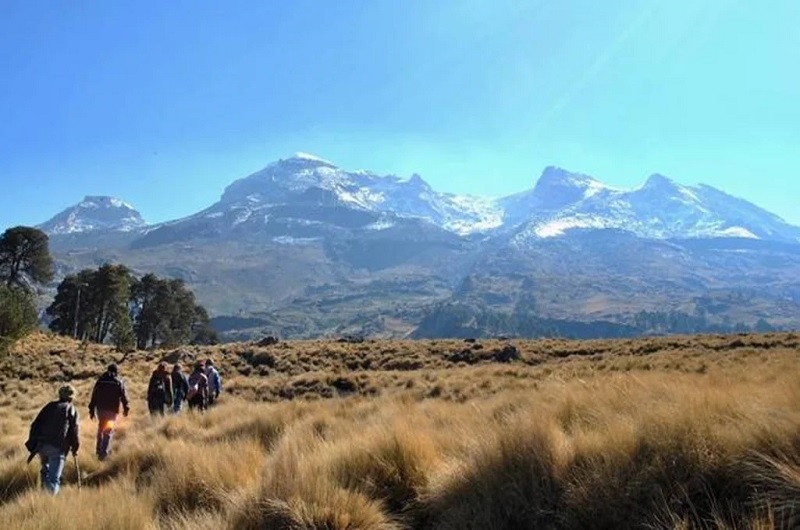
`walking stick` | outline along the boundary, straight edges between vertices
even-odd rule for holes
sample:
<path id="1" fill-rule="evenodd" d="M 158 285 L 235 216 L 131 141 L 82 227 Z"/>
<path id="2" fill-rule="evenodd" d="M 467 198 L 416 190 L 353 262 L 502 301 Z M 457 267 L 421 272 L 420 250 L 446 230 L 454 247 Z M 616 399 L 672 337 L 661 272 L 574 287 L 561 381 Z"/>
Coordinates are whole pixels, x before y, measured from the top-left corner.
<path id="1" fill-rule="evenodd" d="M 78 486 L 79 492 L 82 488 L 82 482 L 80 469 L 78 461 L 77 456 L 74 452 L 73 454 L 73 458 L 76 470 Z"/>

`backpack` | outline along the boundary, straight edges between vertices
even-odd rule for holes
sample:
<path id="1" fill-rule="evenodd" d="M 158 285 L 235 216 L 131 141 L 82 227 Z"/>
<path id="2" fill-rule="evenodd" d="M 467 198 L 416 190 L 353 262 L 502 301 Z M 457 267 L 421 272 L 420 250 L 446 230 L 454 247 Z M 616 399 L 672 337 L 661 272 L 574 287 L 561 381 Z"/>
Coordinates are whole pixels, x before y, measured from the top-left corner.
<path id="1" fill-rule="evenodd" d="M 182 373 L 177 372 L 173 372 L 171 375 L 173 390 L 176 394 L 180 392 L 182 396 L 186 397 L 188 395 L 189 389 L 187 377 Z"/>
<path id="2" fill-rule="evenodd" d="M 148 398 L 152 400 L 157 400 L 166 398 L 166 390 L 163 377 L 155 374 L 151 377 L 148 388 Z"/>

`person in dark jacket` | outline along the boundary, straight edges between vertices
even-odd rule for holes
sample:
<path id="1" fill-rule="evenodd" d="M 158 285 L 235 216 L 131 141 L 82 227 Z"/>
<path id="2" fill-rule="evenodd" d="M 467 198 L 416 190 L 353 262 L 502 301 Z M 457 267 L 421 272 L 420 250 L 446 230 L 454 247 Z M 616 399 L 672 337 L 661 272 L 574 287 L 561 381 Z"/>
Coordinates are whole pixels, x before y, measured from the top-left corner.
<path id="1" fill-rule="evenodd" d="M 41 462 L 41 482 L 43 489 L 55 496 L 59 492 L 62 472 L 64 468 L 67 454 L 71 451 L 73 455 L 77 456 L 79 449 L 79 419 L 77 411 L 72 403 L 75 391 L 72 387 L 68 385 L 60 388 L 58 393 L 59 399 L 49 403 L 40 411 L 31 426 L 28 440 L 25 444 L 32 456 L 38 452 Z"/>
<path id="2" fill-rule="evenodd" d="M 174 364 L 171 375 L 172 381 L 172 387 L 174 392 L 173 405 L 173 412 L 177 414 L 181 411 L 182 406 L 182 402 L 186 400 L 188 395 L 189 389 L 188 381 L 186 376 L 182 371 L 180 364 Z"/>
<path id="3" fill-rule="evenodd" d="M 161 362 L 151 376 L 148 386 L 148 392 L 147 396 L 148 408 L 151 415 L 159 415 L 163 416 L 165 412 L 165 407 L 172 404 L 173 395 L 172 390 L 172 379 L 170 374 L 167 370 L 167 363 Z"/>
<path id="4" fill-rule="evenodd" d="M 110 452 L 110 445 L 120 408 L 122 406 L 124 417 L 129 415 L 129 404 L 126 389 L 124 383 L 118 376 L 118 369 L 115 364 L 111 364 L 103 375 L 99 378 L 94 387 L 89 406 L 89 415 L 92 420 L 98 419 L 97 443 L 96 452 L 98 457 L 101 461 L 106 459 Z"/>

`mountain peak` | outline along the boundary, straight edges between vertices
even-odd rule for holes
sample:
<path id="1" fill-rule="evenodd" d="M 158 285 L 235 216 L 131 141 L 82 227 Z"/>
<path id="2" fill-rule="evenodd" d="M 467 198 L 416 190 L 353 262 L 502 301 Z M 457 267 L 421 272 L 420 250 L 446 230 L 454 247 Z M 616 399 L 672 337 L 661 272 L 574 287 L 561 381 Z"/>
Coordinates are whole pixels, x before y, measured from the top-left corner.
<path id="1" fill-rule="evenodd" d="M 327 166 L 333 168 L 337 167 L 334 163 L 321 157 L 305 152 L 295 152 L 290 158 L 280 161 L 283 162 L 291 162 L 300 163 L 317 166 Z"/>
<path id="2" fill-rule="evenodd" d="M 554 166 L 547 166 L 543 171 L 536 185 L 555 185 L 585 189 L 590 188 L 605 187 L 602 183 L 593 177 L 580 173 L 572 172 L 560 167 Z"/>
<path id="3" fill-rule="evenodd" d="M 534 188 L 534 196 L 548 209 L 559 209 L 587 198 L 606 188 L 601 182 L 587 175 L 571 172 L 557 166 L 548 166 L 543 171 Z"/>
<path id="4" fill-rule="evenodd" d="M 64 210 L 39 227 L 50 235 L 84 233 L 104 230 L 128 232 L 143 227 L 147 224 L 138 211 L 131 205 L 115 197 L 99 195 L 86 195 L 81 202 Z"/>
<path id="5" fill-rule="evenodd" d="M 644 185 L 644 188 L 669 189 L 675 189 L 681 186 L 668 177 L 662 174 L 654 173 L 647 180 Z"/>
<path id="6" fill-rule="evenodd" d="M 418 174 L 414 173 L 407 182 L 408 185 L 416 189 L 429 190 L 431 189 L 429 184 Z"/>
<path id="7" fill-rule="evenodd" d="M 333 163 L 318 156 L 302 152 L 298 152 L 288 158 L 283 158 L 270 163 L 263 169 L 246 177 L 236 180 L 226 187 L 220 200 L 227 203 L 247 202 L 255 198 L 281 202 L 287 200 L 290 195 L 306 192 L 310 188 L 330 189 L 338 187 L 346 178 L 345 174 Z"/>
<path id="8" fill-rule="evenodd" d="M 93 195 L 88 195 L 76 206 L 86 208 L 117 208 L 135 211 L 135 208 L 129 204 L 121 200 L 111 196 Z"/>

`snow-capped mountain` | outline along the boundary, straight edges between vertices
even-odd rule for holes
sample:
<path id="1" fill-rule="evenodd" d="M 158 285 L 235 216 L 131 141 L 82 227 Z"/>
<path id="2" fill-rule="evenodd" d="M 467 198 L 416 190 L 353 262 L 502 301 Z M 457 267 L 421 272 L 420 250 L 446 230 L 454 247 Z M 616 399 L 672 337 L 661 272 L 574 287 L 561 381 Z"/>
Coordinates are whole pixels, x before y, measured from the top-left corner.
<path id="1" fill-rule="evenodd" d="M 458 236 L 474 234 L 514 233 L 514 243 L 562 236 L 574 230 L 612 229 L 625 231 L 647 239 L 745 238 L 787 242 L 800 242 L 800 228 L 790 225 L 780 218 L 746 201 L 705 185 L 683 186 L 659 174 L 652 175 L 642 186 L 627 190 L 613 188 L 590 176 L 548 166 L 532 189 L 500 199 L 443 193 L 435 190 L 417 174 L 405 179 L 392 175 L 383 176 L 370 171 L 347 171 L 326 160 L 303 152 L 293 156 L 270 164 L 264 169 L 230 184 L 217 203 L 190 217 L 147 228 L 151 232 L 167 227 L 175 237 L 213 237 L 233 230 L 259 232 L 278 237 L 325 237 L 332 228 L 382 231 L 409 220 L 427 223 Z M 100 231 L 134 232 L 147 226 L 140 214 L 128 204 L 111 197 L 87 196 L 81 203 L 62 212 L 40 227 L 52 235 L 82 234 Z"/>
<path id="2" fill-rule="evenodd" d="M 547 215 L 555 215 L 560 211 L 575 205 L 597 194 L 612 189 L 597 180 L 587 175 L 572 173 L 558 167 L 548 166 L 543 172 L 533 189 L 498 200 L 504 216 L 504 224 L 512 227 L 536 217 Z"/>
<path id="3" fill-rule="evenodd" d="M 612 229 L 628 231 L 642 238 L 656 239 L 745 238 L 794 242 L 800 241 L 800 228 L 790 225 L 777 216 L 748 202 L 706 185 L 690 186 L 681 185 L 662 175 L 654 174 L 640 187 L 628 190 L 611 187 L 590 176 L 555 167 L 547 167 L 531 190 L 500 199 L 443 193 L 435 190 L 417 174 L 405 180 L 393 175 L 384 176 L 368 171 L 347 171 L 324 159 L 299 152 L 294 156 L 271 164 L 261 171 L 235 182 L 228 187 L 211 215 L 220 215 L 219 209 L 236 210 L 236 223 L 289 203 L 344 208 L 381 214 L 381 220 L 374 226 L 386 228 L 394 218 L 418 218 L 458 235 L 522 229 L 523 237 L 549 238 L 563 235 L 573 229 Z"/>
<path id="4" fill-rule="evenodd" d="M 545 170 L 534 189 L 502 200 L 507 226 L 521 226 L 514 240 L 519 244 L 530 240 L 562 236 L 572 230 L 610 229 L 626 231 L 646 239 L 746 238 L 790 242 L 800 242 L 800 228 L 790 225 L 781 218 L 746 201 L 732 196 L 706 185 L 683 186 L 662 175 L 654 174 L 640 187 L 630 190 L 614 189 L 590 177 L 551 167 Z"/>
<path id="5" fill-rule="evenodd" d="M 230 184 L 215 204 L 189 217 L 148 226 L 132 207 L 110 197 L 90 197 L 40 226 L 51 234 L 52 251 L 66 273 L 109 260 L 125 263 L 140 274 L 149 271 L 186 280 L 212 312 L 219 315 L 268 311 L 292 337 L 337 333 L 351 325 L 397 337 L 417 326 L 433 302 L 451 299 L 483 309 L 511 313 L 520 308 L 548 318 L 629 322 L 640 311 L 686 311 L 707 314 L 709 326 L 730 321 L 752 323 L 767 317 L 781 326 L 795 325 L 800 311 L 800 230 L 757 206 L 707 186 L 684 186 L 657 174 L 635 189 L 615 189 L 592 177 L 553 167 L 546 168 L 532 189 L 497 200 L 438 192 L 416 174 L 409 178 L 343 169 L 327 160 L 300 152 Z M 452 320 L 434 315 L 434 321 L 446 324 Z M 436 333 L 450 336 L 446 326 Z"/>
<path id="6" fill-rule="evenodd" d="M 298 153 L 292 157 L 275 162 L 255 174 L 236 181 L 226 188 L 219 202 L 199 215 L 209 218 L 228 217 L 230 212 L 235 212 L 231 222 L 239 224 L 259 219 L 266 222 L 276 210 L 284 211 L 288 205 L 322 208 L 342 208 L 381 215 L 375 227 L 388 229 L 392 218 L 416 218 L 425 220 L 446 230 L 462 235 L 498 228 L 502 223 L 502 214 L 492 200 L 478 197 L 441 193 L 434 190 L 417 174 L 406 180 L 395 176 L 382 176 L 369 171 L 347 171 L 322 158 L 303 153 Z"/>
<path id="7" fill-rule="evenodd" d="M 110 231 L 131 232 L 146 226 L 146 223 L 139 212 L 130 205 L 114 197 L 102 196 L 86 196 L 81 202 L 64 210 L 38 227 L 50 235 L 78 234 L 99 231 Z"/>

